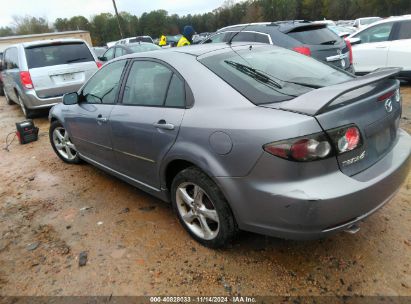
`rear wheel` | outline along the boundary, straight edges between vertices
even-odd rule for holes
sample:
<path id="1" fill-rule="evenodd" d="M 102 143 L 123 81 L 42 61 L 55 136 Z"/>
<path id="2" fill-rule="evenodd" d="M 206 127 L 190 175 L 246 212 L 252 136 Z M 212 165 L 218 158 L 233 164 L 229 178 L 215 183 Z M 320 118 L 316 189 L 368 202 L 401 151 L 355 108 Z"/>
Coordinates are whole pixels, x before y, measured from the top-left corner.
<path id="1" fill-rule="evenodd" d="M 50 127 L 49 134 L 50 142 L 55 152 L 59 157 L 61 159 L 65 162 L 71 164 L 75 164 L 80 163 L 81 160 L 79 156 L 76 148 L 74 144 L 72 143 L 67 131 L 59 121 L 53 121 Z"/>
<path id="2" fill-rule="evenodd" d="M 18 102 L 20 106 L 25 117 L 26 118 L 28 119 L 33 117 L 34 112 L 26 107 L 21 97 L 18 94 Z"/>
<path id="3" fill-rule="evenodd" d="M 228 204 L 224 196 L 218 187 L 209 177 L 196 167 L 190 167 L 176 174 L 171 187 L 172 204 L 182 225 L 193 238 L 204 246 L 212 248 L 218 248 L 223 247 L 229 243 L 236 235 L 238 230 L 234 217 Z"/>
<path id="4" fill-rule="evenodd" d="M 8 105 L 12 105 L 13 103 L 13 102 L 8 96 L 4 88 L 4 86 L 2 90 L 6 100 L 6 102 Z"/>

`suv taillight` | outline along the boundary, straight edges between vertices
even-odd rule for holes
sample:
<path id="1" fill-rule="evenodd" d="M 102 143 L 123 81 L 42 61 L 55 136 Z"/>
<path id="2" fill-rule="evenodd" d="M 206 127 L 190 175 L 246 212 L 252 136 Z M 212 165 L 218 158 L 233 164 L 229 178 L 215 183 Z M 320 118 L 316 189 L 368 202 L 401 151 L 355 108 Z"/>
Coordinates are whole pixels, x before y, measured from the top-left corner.
<path id="1" fill-rule="evenodd" d="M 297 161 L 312 161 L 326 158 L 332 155 L 332 149 L 330 144 L 325 134 L 323 133 L 318 133 L 310 135 L 296 138 L 267 144 L 262 147 L 267 152 L 271 154 L 288 160 Z"/>
<path id="2" fill-rule="evenodd" d="M 293 50 L 299 53 L 307 56 L 311 56 L 311 51 L 309 47 L 305 47 L 301 46 L 302 47 L 294 47 Z"/>
<path id="3" fill-rule="evenodd" d="M 353 63 L 353 57 L 352 46 L 349 40 L 347 39 L 345 39 L 346 44 L 349 51 L 349 61 L 352 66 Z"/>
<path id="4" fill-rule="evenodd" d="M 28 71 L 22 71 L 21 73 L 20 71 L 20 76 L 21 82 L 24 88 L 28 89 L 32 89 L 34 88 L 30 74 Z"/>

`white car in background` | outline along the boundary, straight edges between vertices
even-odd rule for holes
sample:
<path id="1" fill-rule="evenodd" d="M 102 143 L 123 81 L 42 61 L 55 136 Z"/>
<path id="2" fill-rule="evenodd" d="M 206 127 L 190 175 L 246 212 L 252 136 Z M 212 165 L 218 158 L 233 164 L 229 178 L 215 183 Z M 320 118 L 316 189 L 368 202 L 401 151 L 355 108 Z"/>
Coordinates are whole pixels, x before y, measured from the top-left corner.
<path id="1" fill-rule="evenodd" d="M 362 29 L 378 21 L 382 20 L 382 18 L 380 17 L 366 17 L 362 18 L 359 18 L 354 21 L 354 25 L 352 26 L 354 27 L 358 30 Z"/>
<path id="2" fill-rule="evenodd" d="M 353 59 L 354 68 L 357 74 L 363 74 L 371 72 L 378 68 L 387 67 L 399 67 L 403 68 L 400 76 L 411 80 L 411 16 L 401 16 L 388 18 L 377 22 L 349 36 L 348 38 L 352 45 Z"/>

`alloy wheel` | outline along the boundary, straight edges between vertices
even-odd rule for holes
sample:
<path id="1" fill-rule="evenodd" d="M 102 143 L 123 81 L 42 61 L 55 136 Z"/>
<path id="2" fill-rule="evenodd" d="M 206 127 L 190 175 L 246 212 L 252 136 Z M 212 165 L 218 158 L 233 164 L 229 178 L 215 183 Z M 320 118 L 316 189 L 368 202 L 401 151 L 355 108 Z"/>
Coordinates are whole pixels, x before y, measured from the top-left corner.
<path id="1" fill-rule="evenodd" d="M 77 151 L 75 146 L 71 141 L 68 135 L 68 133 L 65 129 L 61 127 L 58 127 L 54 129 L 53 134 L 53 143 L 57 150 L 60 155 L 64 158 L 68 160 L 73 160 L 75 159 L 77 155 Z"/>
<path id="2" fill-rule="evenodd" d="M 213 240 L 218 234 L 220 225 L 219 224 L 219 218 L 215 206 L 205 191 L 200 187 L 194 183 L 188 182 L 184 182 L 177 187 L 176 195 L 177 209 L 182 219 L 188 228 L 197 236 L 205 240 Z"/>

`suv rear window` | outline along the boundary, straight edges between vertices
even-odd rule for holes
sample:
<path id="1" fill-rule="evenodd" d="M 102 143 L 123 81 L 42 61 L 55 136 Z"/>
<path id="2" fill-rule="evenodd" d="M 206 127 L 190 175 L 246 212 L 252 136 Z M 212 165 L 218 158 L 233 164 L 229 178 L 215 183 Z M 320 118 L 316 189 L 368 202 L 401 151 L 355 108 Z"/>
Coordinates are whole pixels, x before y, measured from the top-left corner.
<path id="1" fill-rule="evenodd" d="M 305 28 L 297 29 L 293 31 L 288 33 L 288 35 L 304 44 L 313 45 L 329 44 L 330 42 L 334 41 L 336 42 L 341 40 L 341 38 L 329 29 L 325 27 L 317 28 L 319 27 L 308 27 L 310 28 L 305 27 Z"/>
<path id="2" fill-rule="evenodd" d="M 81 42 L 72 43 L 60 43 L 44 45 L 29 47 L 25 49 L 27 59 L 28 67 L 29 69 L 50 66 L 65 64 L 95 61 L 89 49 L 86 44 Z"/>
<path id="3" fill-rule="evenodd" d="M 289 100 L 306 93 L 316 88 L 333 85 L 353 79 L 354 76 L 318 61 L 314 59 L 290 50 L 271 46 L 255 46 L 251 49 L 248 47 L 240 47 L 233 49 L 236 51 L 228 51 L 223 53 L 203 55 L 198 58 L 200 62 L 221 78 L 253 103 L 257 105 L 284 101 Z"/>

